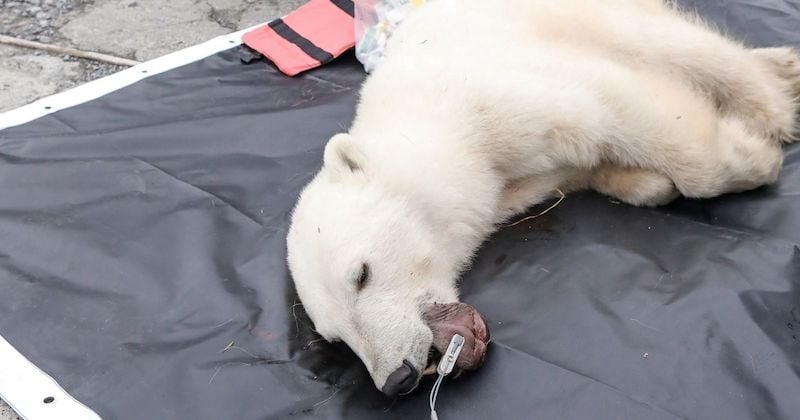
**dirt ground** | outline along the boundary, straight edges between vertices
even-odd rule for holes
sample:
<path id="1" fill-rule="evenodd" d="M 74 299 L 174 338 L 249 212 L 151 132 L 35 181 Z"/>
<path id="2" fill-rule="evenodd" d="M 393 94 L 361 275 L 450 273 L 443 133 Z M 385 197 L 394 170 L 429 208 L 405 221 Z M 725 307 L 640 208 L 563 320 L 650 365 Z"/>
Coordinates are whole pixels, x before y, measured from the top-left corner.
<path id="1" fill-rule="evenodd" d="M 176 50 L 200 43 L 219 35 L 225 34 L 284 15 L 302 4 L 304 0 L 30 0 L 0 0 L 0 34 L 45 43 L 104 53 L 140 61 L 146 61 Z M 92 80 L 120 71 L 123 67 L 70 57 L 50 54 L 35 50 L 0 45 L 0 113 Z M 0 420 L 20 420 L 7 405 L 0 400 Z"/>

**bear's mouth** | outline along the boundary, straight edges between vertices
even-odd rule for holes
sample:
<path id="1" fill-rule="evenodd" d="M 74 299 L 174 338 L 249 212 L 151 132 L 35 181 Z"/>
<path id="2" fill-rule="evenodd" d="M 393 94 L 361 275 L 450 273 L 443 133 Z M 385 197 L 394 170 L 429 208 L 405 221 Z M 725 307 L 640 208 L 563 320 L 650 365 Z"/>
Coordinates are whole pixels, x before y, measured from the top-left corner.
<path id="1" fill-rule="evenodd" d="M 433 334 L 433 342 L 429 356 L 428 367 L 424 370 L 423 375 L 435 374 L 438 360 L 447 349 L 454 334 L 458 334 L 465 338 L 465 344 L 456 362 L 456 367 L 461 370 L 469 371 L 479 368 L 484 362 L 490 337 L 489 330 L 483 318 L 475 308 L 465 303 L 456 302 L 447 304 L 432 304 L 425 311 L 423 317 Z"/>

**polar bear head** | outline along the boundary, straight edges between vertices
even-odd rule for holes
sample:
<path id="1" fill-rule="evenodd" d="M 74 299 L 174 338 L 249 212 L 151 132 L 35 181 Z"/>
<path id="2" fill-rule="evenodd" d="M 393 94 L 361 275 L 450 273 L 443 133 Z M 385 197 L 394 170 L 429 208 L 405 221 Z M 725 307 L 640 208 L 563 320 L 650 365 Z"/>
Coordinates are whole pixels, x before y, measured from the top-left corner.
<path id="1" fill-rule="evenodd" d="M 288 263 L 299 296 L 318 333 L 328 341 L 344 341 L 363 361 L 378 388 L 388 395 L 410 392 L 417 384 L 434 348 L 443 353 L 455 332 L 467 338 L 465 349 L 456 364 L 463 369 L 475 368 L 483 361 L 488 335 L 485 323 L 469 305 L 458 303 L 455 281 L 459 268 L 442 256 L 443 238 L 437 237 L 437 228 L 425 214 L 425 209 L 408 198 L 387 188 L 370 165 L 368 157 L 354 138 L 345 133 L 332 137 L 325 150 L 323 167 L 301 194 L 293 215 L 287 239 Z"/>

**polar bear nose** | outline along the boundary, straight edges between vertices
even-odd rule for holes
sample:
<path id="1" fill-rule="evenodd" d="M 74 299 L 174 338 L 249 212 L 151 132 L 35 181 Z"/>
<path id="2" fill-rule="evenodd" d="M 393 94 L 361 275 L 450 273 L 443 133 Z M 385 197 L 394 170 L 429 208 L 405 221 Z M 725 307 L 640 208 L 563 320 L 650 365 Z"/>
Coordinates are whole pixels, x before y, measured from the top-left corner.
<path id="1" fill-rule="evenodd" d="M 408 361 L 404 360 L 403 364 L 389 376 L 385 384 L 382 389 L 382 392 L 389 397 L 393 397 L 399 394 L 405 394 L 410 392 L 417 386 L 420 375 L 418 370 Z"/>

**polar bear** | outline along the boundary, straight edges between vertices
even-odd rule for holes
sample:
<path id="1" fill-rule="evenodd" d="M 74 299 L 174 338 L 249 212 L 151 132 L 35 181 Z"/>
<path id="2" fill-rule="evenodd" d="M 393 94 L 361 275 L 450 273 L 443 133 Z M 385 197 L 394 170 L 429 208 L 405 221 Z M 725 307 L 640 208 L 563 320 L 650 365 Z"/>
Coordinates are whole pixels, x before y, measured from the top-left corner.
<path id="1" fill-rule="evenodd" d="M 293 214 L 287 240 L 288 264 L 300 298 L 318 333 L 328 341 L 343 340 L 364 362 L 377 388 L 389 396 L 412 391 L 418 383 L 433 348 L 443 351 L 455 331 L 467 339 L 458 367 L 474 370 L 482 361 L 490 334 L 476 309 L 458 302 L 457 279 L 481 244 L 501 223 L 558 193 L 590 188 L 635 206 L 660 206 L 679 196 L 702 198 L 751 189 L 775 182 L 782 164 L 782 144 L 793 140 L 800 87 L 800 56 L 790 48 L 749 49 L 713 31 L 696 18 L 658 0 L 435 0 L 413 13 L 400 26 L 388 45 L 385 60 L 363 85 L 354 123 L 347 132 L 333 136 L 325 147 L 323 167 L 302 193 Z"/>

